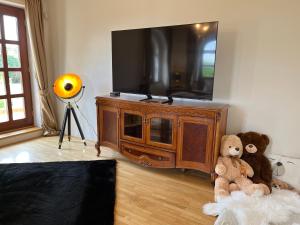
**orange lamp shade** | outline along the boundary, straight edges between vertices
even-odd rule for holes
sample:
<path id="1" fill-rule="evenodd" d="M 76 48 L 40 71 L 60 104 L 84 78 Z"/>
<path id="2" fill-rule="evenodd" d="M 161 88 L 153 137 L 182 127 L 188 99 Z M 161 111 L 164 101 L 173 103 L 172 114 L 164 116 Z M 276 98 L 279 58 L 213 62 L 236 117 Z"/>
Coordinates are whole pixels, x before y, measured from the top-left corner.
<path id="1" fill-rule="evenodd" d="M 69 73 L 70 74 L 65 74 L 58 77 L 54 83 L 53 88 L 55 94 L 59 97 L 65 99 L 69 99 L 77 96 L 80 92 L 82 88 L 82 82 L 79 76 L 78 75 Z"/>

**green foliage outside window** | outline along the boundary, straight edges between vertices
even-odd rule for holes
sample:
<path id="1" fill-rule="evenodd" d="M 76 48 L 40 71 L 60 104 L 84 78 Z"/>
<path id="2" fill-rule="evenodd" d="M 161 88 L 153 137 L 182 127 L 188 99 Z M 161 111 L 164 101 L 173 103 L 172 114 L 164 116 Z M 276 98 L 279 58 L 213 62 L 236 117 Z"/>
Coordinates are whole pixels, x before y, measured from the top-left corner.
<path id="1" fill-rule="evenodd" d="M 13 72 L 9 72 L 9 78 L 11 83 L 16 84 L 21 83 L 21 75 L 20 77 L 19 73 Z"/>
<path id="2" fill-rule="evenodd" d="M 20 62 L 21 61 L 17 58 L 13 56 L 8 55 L 8 67 L 11 68 L 19 68 L 21 67 Z"/>
<path id="3" fill-rule="evenodd" d="M 202 71 L 202 76 L 205 78 L 213 78 L 214 74 L 214 67 L 212 66 L 203 66 Z"/>
<path id="4" fill-rule="evenodd" d="M 4 101 L 0 101 L 0 110 L 3 110 L 5 106 Z"/>
<path id="5" fill-rule="evenodd" d="M 7 56 L 8 66 L 10 68 L 19 68 L 21 67 L 20 60 L 17 58 L 13 56 L 9 55 Z M 3 66 L 3 59 L 1 56 L 0 61 L 0 68 L 3 68 L 4 64 Z"/>

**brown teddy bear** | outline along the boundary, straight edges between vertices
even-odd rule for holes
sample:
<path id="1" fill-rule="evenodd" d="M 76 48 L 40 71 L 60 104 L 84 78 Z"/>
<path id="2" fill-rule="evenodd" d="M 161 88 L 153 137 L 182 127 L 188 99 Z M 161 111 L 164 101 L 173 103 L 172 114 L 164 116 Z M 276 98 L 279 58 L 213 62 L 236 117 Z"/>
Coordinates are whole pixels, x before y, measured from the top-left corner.
<path id="1" fill-rule="evenodd" d="M 246 176 L 252 177 L 254 172 L 250 165 L 244 161 L 245 160 L 240 159 L 243 153 L 243 146 L 241 141 L 239 137 L 235 135 L 226 135 L 222 137 L 221 146 L 220 152 L 221 156 L 219 156 L 215 170 L 218 175 L 215 181 L 215 200 L 217 201 L 221 198 L 225 197 L 229 195 L 230 191 L 235 190 L 241 190 L 250 195 L 256 192 L 262 195 L 264 192 L 264 187 L 259 184 L 255 184 Z"/>
<path id="2" fill-rule="evenodd" d="M 268 187 L 269 192 L 265 194 L 271 193 L 272 189 L 272 169 L 271 164 L 267 158 L 264 154 L 265 150 L 269 143 L 269 139 L 267 135 L 261 134 L 254 132 L 248 132 L 246 133 L 240 133 L 238 134 L 243 144 L 244 148 L 244 152 L 242 158 L 244 160 L 252 167 L 254 171 L 254 175 L 251 179 L 254 183 L 259 184 L 259 183 L 264 184 Z"/>

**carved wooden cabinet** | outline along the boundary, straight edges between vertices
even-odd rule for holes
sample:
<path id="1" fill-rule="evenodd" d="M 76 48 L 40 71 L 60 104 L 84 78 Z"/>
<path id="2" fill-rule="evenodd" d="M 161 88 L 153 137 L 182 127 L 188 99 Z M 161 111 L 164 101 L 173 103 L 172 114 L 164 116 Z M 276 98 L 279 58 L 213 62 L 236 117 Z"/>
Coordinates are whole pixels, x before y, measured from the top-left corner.
<path id="1" fill-rule="evenodd" d="M 96 97 L 97 112 L 98 118 L 98 142 L 96 146 L 100 153 L 100 146 L 107 146 L 116 150 L 133 161 L 147 167 L 168 168 L 185 168 L 194 169 L 213 174 L 215 164 L 219 153 L 219 149 L 221 138 L 225 133 L 226 128 L 228 105 L 198 101 L 174 101 L 172 105 L 164 104 L 157 102 L 141 102 L 138 97 L 134 96 L 127 97 Z"/>

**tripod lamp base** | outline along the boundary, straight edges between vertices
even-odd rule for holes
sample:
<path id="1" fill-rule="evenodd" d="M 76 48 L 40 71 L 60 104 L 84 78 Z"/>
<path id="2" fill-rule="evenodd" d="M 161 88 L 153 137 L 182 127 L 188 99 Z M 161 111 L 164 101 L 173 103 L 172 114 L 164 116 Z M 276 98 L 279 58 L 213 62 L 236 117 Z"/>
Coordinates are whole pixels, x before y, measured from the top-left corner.
<path id="1" fill-rule="evenodd" d="M 61 149 L 65 132 L 66 125 L 68 122 L 68 139 L 70 142 L 71 138 L 71 112 L 74 118 L 78 129 L 82 140 L 85 146 L 87 145 L 85 139 L 82 129 L 79 122 L 78 118 L 74 109 L 70 102 L 68 102 L 68 103 L 66 106 L 64 118 L 62 126 L 60 133 L 58 150 L 59 149 Z"/>

